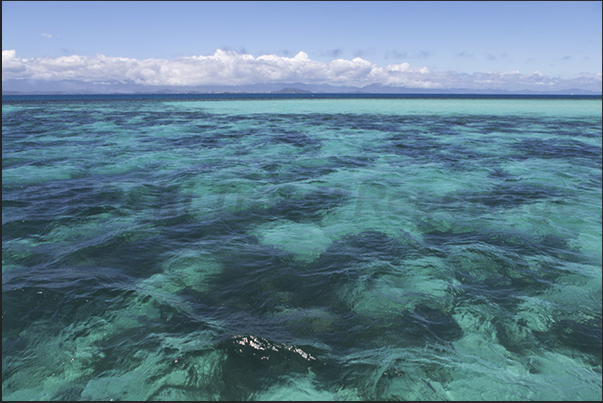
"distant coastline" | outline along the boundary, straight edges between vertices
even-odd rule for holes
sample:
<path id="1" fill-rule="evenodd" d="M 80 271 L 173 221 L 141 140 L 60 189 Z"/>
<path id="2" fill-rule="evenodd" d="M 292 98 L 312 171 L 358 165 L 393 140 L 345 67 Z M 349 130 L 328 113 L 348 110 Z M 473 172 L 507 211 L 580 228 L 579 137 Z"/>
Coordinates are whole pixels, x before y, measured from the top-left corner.
<path id="1" fill-rule="evenodd" d="M 502 91 L 481 91 L 477 92 L 459 91 L 444 91 L 424 92 L 420 91 L 388 92 L 373 92 L 361 91 L 339 92 L 316 92 L 303 90 L 287 89 L 275 91 L 169 91 L 148 91 L 114 92 L 74 91 L 2 91 L 2 96 L 19 95 L 125 95 L 206 95 L 227 94 L 250 95 L 264 94 L 281 95 L 362 95 L 370 96 L 377 95 L 405 96 L 406 95 L 415 96 L 419 95 L 426 96 L 507 96 L 578 96 L 601 97 L 603 94 L 599 93 L 586 91 L 566 92 L 538 92 L 526 91 L 522 92 Z"/>
<path id="2" fill-rule="evenodd" d="M 4 80 L 2 95 L 59 95 L 136 94 L 162 94 L 166 95 L 181 94 L 193 95 L 204 94 L 349 94 L 377 95 L 381 94 L 404 95 L 534 95 L 542 96 L 553 95 L 588 95 L 601 96 L 603 92 L 576 88 L 570 88 L 554 91 L 515 90 L 461 88 L 441 89 L 385 86 L 378 84 L 373 84 L 361 87 L 349 86 L 336 86 L 328 84 L 307 84 L 299 82 L 227 86 L 223 85 L 185 86 L 155 86 L 131 83 L 115 82 L 86 82 L 74 80 L 51 81 L 37 80 L 13 80 Z"/>
<path id="3" fill-rule="evenodd" d="M 491 93 L 475 94 L 450 93 L 324 93 L 290 92 L 267 92 L 263 93 L 241 92 L 222 92 L 206 93 L 192 92 L 132 93 L 56 93 L 46 92 L 19 93 L 11 91 L 3 91 L 2 96 L 3 101 L 54 100 L 74 100 L 78 99 L 87 100 L 136 99 L 177 99 L 220 100 L 237 99 L 241 100 L 298 99 L 415 99 L 533 99 L 602 100 L 602 94 L 495 94 Z"/>

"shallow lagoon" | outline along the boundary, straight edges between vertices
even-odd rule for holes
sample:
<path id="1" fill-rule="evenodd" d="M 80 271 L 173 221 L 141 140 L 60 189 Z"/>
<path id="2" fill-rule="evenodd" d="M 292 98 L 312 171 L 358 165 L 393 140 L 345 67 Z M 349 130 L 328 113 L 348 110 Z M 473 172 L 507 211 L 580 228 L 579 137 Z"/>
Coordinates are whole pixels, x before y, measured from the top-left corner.
<path id="1" fill-rule="evenodd" d="M 601 99 L 319 98 L 214 99 L 200 96 L 196 99 L 164 98 L 39 99 L 3 101 L 3 399 L 283 400 L 503 400 L 601 400 Z"/>

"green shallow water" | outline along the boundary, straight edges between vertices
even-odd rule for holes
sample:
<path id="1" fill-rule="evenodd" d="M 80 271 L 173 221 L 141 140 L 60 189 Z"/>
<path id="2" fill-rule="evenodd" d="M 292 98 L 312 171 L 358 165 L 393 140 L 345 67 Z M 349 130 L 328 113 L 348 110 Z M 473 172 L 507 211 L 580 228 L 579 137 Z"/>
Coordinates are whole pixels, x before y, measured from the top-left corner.
<path id="1" fill-rule="evenodd" d="M 269 98 L 125 99 L 110 96 L 103 99 L 3 99 L 3 227 L 3 286 L 2 290 L 3 400 L 601 400 L 601 99 L 553 99 Z"/>

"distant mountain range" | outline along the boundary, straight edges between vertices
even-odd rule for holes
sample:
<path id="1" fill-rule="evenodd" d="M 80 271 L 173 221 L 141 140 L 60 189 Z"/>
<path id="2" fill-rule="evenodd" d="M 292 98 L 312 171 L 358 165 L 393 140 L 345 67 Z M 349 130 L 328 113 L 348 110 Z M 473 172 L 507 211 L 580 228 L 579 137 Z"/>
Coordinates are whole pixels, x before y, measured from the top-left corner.
<path id="1" fill-rule="evenodd" d="M 442 89 L 432 89 L 384 86 L 379 84 L 373 84 L 362 87 L 346 86 L 335 86 L 327 84 L 284 83 L 270 84 L 261 84 L 230 86 L 223 85 L 209 86 L 151 86 L 132 83 L 115 82 L 88 82 L 72 80 L 55 81 L 35 80 L 5 80 L 2 84 L 2 95 L 34 94 L 134 94 L 138 93 L 155 94 L 165 94 L 178 93 L 182 94 L 217 93 L 323 93 L 342 94 L 347 93 L 370 94 L 471 94 L 530 95 L 600 95 L 602 93 L 579 89 L 567 89 L 559 91 L 543 92 L 526 90 L 520 91 L 509 91 L 497 89 L 472 89 L 464 88 Z"/>

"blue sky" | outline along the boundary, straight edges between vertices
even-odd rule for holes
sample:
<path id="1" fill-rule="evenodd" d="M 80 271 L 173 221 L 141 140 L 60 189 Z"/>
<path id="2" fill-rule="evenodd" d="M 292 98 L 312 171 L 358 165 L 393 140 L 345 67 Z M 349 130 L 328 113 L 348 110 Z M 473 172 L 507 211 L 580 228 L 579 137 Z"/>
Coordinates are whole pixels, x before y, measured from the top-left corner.
<path id="1" fill-rule="evenodd" d="M 356 85 L 368 84 L 371 80 L 388 85 L 450 86 L 465 84 L 470 81 L 495 82 L 503 86 L 522 79 L 525 85 L 535 85 L 536 77 L 545 77 L 549 86 L 576 84 L 578 79 L 601 87 L 602 41 L 602 2 L 486 2 L 428 2 L 361 2 L 288 2 L 165 2 L 161 1 L 109 2 L 2 1 L 2 20 L 3 78 L 100 79 L 98 63 L 106 70 L 119 70 L 131 80 L 149 83 L 197 84 L 215 80 L 230 81 L 223 71 L 202 73 L 169 62 L 176 60 L 187 60 L 199 69 L 208 69 L 211 62 L 240 75 L 251 69 L 255 72 L 234 81 L 240 82 L 300 79 L 309 81 Z M 261 71 L 260 62 L 240 55 L 271 56 L 260 60 L 262 65 L 270 64 L 271 69 L 294 69 L 298 75 Z M 73 56 L 79 56 L 77 63 L 85 63 L 76 73 L 65 66 L 75 64 Z M 115 67 L 119 57 L 138 61 Z M 144 68 L 139 62 L 148 59 L 162 60 L 161 65 L 146 63 Z M 119 79 L 119 75 L 111 71 L 106 80 Z M 347 62 L 334 65 L 329 63 L 338 59 Z M 86 77 L 86 69 L 98 72 Z M 322 75 L 317 71 L 322 68 L 330 71 Z M 201 56 L 214 58 L 199 60 L 192 58 Z M 423 79 L 432 84 L 416 84 Z"/>

